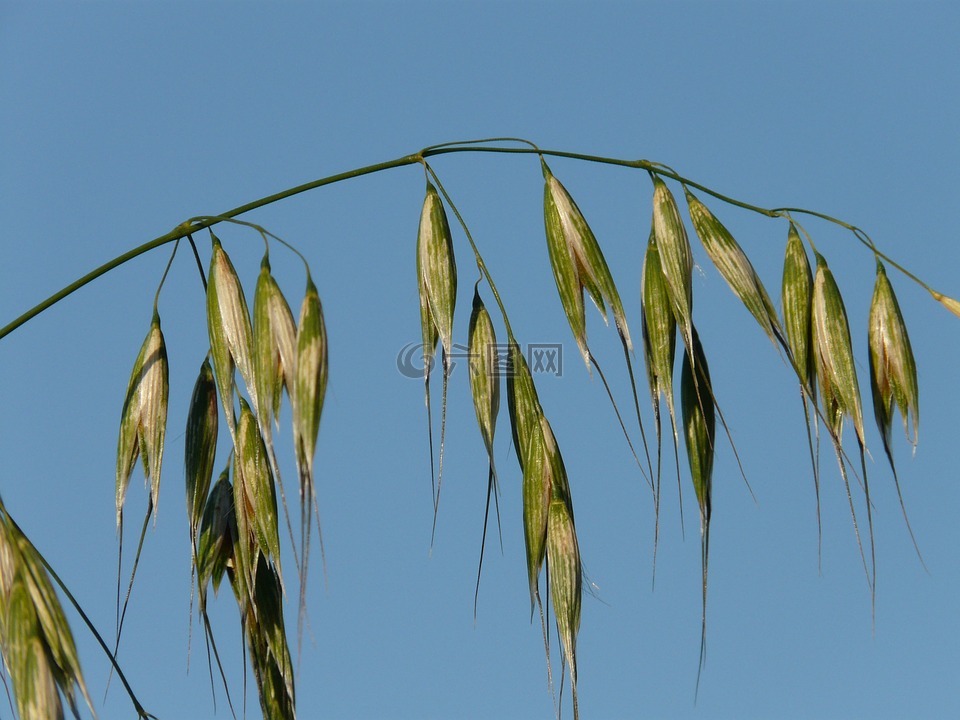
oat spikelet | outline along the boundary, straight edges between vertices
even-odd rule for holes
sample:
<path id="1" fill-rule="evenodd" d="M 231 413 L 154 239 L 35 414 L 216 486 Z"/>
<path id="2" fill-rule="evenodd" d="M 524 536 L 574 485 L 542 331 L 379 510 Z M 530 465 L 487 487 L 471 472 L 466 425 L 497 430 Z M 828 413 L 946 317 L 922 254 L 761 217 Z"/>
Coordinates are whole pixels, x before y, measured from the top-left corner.
<path id="1" fill-rule="evenodd" d="M 77 690 L 93 713 L 93 708 L 84 680 L 74 638 L 41 556 L 9 515 L 0 500 L 0 645 L 5 669 L 10 678 L 13 697 L 19 717 L 26 720 L 64 717 L 61 695 L 65 699 L 73 714 L 79 716 Z"/>
<path id="2" fill-rule="evenodd" d="M 552 173 L 544 160 L 540 159 L 545 182 L 544 193 L 544 218 L 548 250 L 557 287 L 568 321 L 586 365 L 590 367 L 590 352 L 587 344 L 583 294 L 585 289 L 606 321 L 608 303 L 612 309 L 615 322 L 627 352 L 632 349 L 632 343 L 619 293 L 595 236 L 579 208 L 564 186 Z"/>
<path id="3" fill-rule="evenodd" d="M 443 385 L 441 407 L 441 436 L 435 496 L 431 547 L 435 533 L 442 481 L 446 411 L 446 393 L 452 348 L 452 332 L 457 289 L 457 274 L 451 233 L 441 198 L 434 185 L 428 181 L 420 218 L 417 242 L 417 267 L 420 301 L 425 381 L 425 400 L 427 404 L 432 482 L 434 477 L 432 427 L 429 386 L 429 377 L 438 338 L 443 350 Z"/>
<path id="4" fill-rule="evenodd" d="M 474 605 L 475 615 L 478 596 L 490 507 L 491 496 L 497 508 L 497 524 L 499 533 L 499 486 L 494 459 L 494 438 L 500 403 L 500 377 L 496 337 L 490 316 L 479 295 L 479 281 L 475 287 L 473 306 L 468 329 L 468 348 L 470 385 L 477 422 L 489 459 L 487 495 Z"/>
<path id="5" fill-rule="evenodd" d="M 138 456 L 142 456 L 145 476 L 150 486 L 151 507 L 155 509 L 157 505 L 164 445 L 169 389 L 167 354 L 158 314 L 155 309 L 149 330 L 135 362 L 130 378 L 122 411 L 117 454 L 116 497 L 117 523 L 120 528 L 126 491 L 132 471 Z"/>

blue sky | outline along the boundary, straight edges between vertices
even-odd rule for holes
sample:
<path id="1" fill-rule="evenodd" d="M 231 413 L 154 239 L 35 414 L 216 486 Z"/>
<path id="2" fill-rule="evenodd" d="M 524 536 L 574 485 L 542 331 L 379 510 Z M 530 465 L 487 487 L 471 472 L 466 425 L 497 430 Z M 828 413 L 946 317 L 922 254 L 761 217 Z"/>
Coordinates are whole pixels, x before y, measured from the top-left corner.
<path id="1" fill-rule="evenodd" d="M 526 137 L 545 148 L 660 161 L 721 192 L 761 206 L 801 206 L 835 215 L 867 229 L 879 246 L 943 292 L 960 297 L 954 206 L 960 179 L 959 11 L 944 3 L 340 3 L 0 3 L 0 324 L 101 263 L 199 214 L 214 214 L 297 184 L 448 141 L 503 135 Z M 692 491 L 684 468 L 686 538 L 681 537 L 673 477 L 667 475 L 656 587 L 651 591 L 652 506 L 600 384 L 581 365 L 550 274 L 543 234 L 542 177 L 533 156 L 460 155 L 437 158 L 434 166 L 464 215 L 499 286 L 520 340 L 564 344 L 564 375 L 537 381 L 569 470 L 583 560 L 595 593 L 585 596 L 579 645 L 581 709 L 585 718 L 948 717 L 960 713 L 955 687 L 960 675 L 960 553 L 953 530 L 960 497 L 956 457 L 958 320 L 891 270 L 920 366 L 921 424 L 917 454 L 895 433 L 902 488 L 929 574 L 917 562 L 870 413 L 866 408 L 878 567 L 875 626 L 841 480 L 829 453 L 823 453 L 823 560 L 818 573 L 814 496 L 798 394 L 786 367 L 697 247 L 695 313 L 718 396 L 758 502 L 750 499 L 728 445 L 720 442 L 715 470 L 706 667 L 694 704 L 700 628 L 699 551 Z M 302 718 L 550 718 L 540 628 L 529 623 L 517 471 L 504 407 L 495 451 L 502 483 L 503 555 L 489 546 L 475 623 L 473 594 L 486 484 L 485 459 L 462 367 L 451 376 L 443 495 L 434 550 L 428 553 L 432 515 L 422 384 L 397 372 L 397 353 L 420 337 L 414 254 L 424 175 L 412 166 L 329 186 L 248 215 L 306 253 L 324 304 L 330 339 L 330 382 L 317 456 L 328 578 L 314 564 L 297 692 Z M 117 424 L 130 369 L 150 320 L 151 302 L 169 253 L 166 248 L 141 257 L 80 291 L 0 342 L 0 488 L 4 501 L 109 637 L 113 628 L 116 558 L 113 494 Z M 187 674 L 190 582 L 181 459 L 188 397 L 207 346 L 202 292 L 192 258 L 178 255 L 159 302 L 171 365 L 170 417 L 158 522 L 149 532 L 119 658 L 144 705 L 161 718 L 212 715 L 203 647 L 195 630 Z M 557 159 L 550 164 L 589 219 L 617 279 L 634 336 L 640 336 L 638 280 L 650 219 L 650 181 L 644 173 Z M 866 324 L 874 261 L 851 236 L 811 220 L 806 226 L 835 271 L 851 320 L 862 387 L 867 388 Z M 778 294 L 786 226 L 711 201 L 709 205 L 737 236 L 771 291 Z M 102 705 L 107 664 L 85 630 L 73 623 L 100 718 L 130 717 L 130 704 L 115 681 Z M 589 337 L 624 407 L 630 396 L 615 335 L 588 309 Z M 243 687 L 236 609 L 227 593 L 214 615 L 235 694 Z M 263 245 L 248 231 L 224 227 L 218 232 L 251 293 Z M 454 232 L 461 278 L 455 341 L 465 342 L 474 271 L 462 233 Z M 270 257 L 292 305 L 298 306 L 305 279 L 294 257 L 276 248 Z M 147 501 L 136 481 L 129 498 L 134 518 Z M 218 717 L 230 717 L 218 690 Z"/>

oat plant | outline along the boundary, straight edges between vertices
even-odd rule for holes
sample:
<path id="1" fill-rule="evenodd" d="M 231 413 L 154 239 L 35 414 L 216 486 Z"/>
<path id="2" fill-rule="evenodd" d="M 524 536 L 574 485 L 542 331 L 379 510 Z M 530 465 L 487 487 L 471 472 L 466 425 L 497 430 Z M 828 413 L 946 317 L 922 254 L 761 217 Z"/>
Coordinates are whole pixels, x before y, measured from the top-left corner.
<path id="1" fill-rule="evenodd" d="M 957 316 L 960 303 L 934 290 L 875 245 L 862 229 L 835 218 L 799 208 L 765 208 L 723 195 L 659 163 L 543 149 L 526 140 L 498 138 L 444 144 L 297 186 L 217 215 L 195 217 L 97 268 L 0 329 L 0 339 L 88 283 L 140 255 L 171 246 L 151 308 L 145 310 L 146 336 L 134 359 L 120 412 L 114 485 L 119 539 L 114 643 L 110 646 L 0 500 L 0 647 L 11 710 L 23 720 L 58 718 L 93 708 L 68 619 L 78 616 L 106 654 L 138 717 L 151 717 L 119 668 L 123 622 L 150 520 L 156 523 L 162 479 L 181 474 L 165 452 L 170 403 L 188 406 L 182 473 L 190 548 L 191 596 L 213 685 L 222 685 L 231 715 L 244 715 L 246 682 L 228 678 L 220 658 L 231 644 L 215 634 L 207 613 L 226 583 L 235 604 L 244 660 L 265 719 L 295 718 L 297 673 L 289 621 L 295 612 L 298 643 L 303 632 L 311 540 L 322 541 L 316 483 L 331 482 L 316 451 L 328 380 L 336 384 L 335 349 L 329 347 L 321 295 L 304 252 L 322 257 L 322 248 L 297 247 L 241 217 L 255 209 L 347 179 L 407 166 L 419 167 L 427 181 L 417 232 L 409 237 L 410 283 L 418 292 L 427 426 L 423 476 L 430 476 L 435 544 L 443 481 L 448 391 L 455 326 L 467 327 L 468 384 L 486 464 L 475 473 L 487 486 L 473 608 L 476 613 L 489 526 L 495 516 L 501 553 L 519 543 L 503 540 L 500 512 L 520 513 L 531 621 L 539 626 L 546 658 L 546 685 L 554 695 L 556 713 L 580 717 L 578 641 L 585 583 L 573 498 L 590 491 L 590 483 L 568 472 L 560 448 L 576 446 L 578 439 L 555 431 L 483 251 L 498 238 L 476 237 L 430 160 L 444 154 L 493 153 L 531 156 L 542 172 L 544 239 L 562 313 L 588 373 L 599 376 L 640 482 L 649 486 L 655 562 L 664 479 L 676 480 L 682 529 L 684 484 L 691 490 L 698 506 L 701 553 L 701 644 L 696 679 L 706 669 L 708 573 L 716 453 L 731 452 L 746 477 L 721 408 L 724 384 L 708 370 L 710 352 L 698 335 L 693 276 L 696 263 L 712 265 L 773 346 L 775 357 L 799 386 L 819 526 L 822 443 L 830 447 L 846 490 L 851 521 L 873 602 L 877 570 L 863 405 L 869 400 L 911 537 L 893 449 L 892 424 L 899 413 L 911 448 L 917 446 L 919 418 L 918 366 L 891 277 L 916 284 Z M 639 171 L 638 205 L 651 215 L 650 229 L 635 227 L 631 233 L 644 256 L 641 268 L 612 268 L 575 195 L 574 162 L 598 163 Z M 854 357 L 856 341 L 839 283 L 805 223 L 835 225 L 851 233 L 875 263 L 875 286 L 866 323 L 869 375 L 860 378 Z M 167 271 L 189 245 L 207 301 L 195 321 L 206 325 L 207 341 L 202 347 L 166 347 L 161 320 Z M 778 309 L 749 256 L 719 218 L 735 212 L 761 215 L 786 242 Z M 588 336 L 586 296 L 614 326 L 622 349 L 629 388 L 609 384 Z M 125 561 L 127 489 L 139 464 L 149 491 L 136 549 Z M 291 252 L 303 261 L 305 290 L 298 296 L 273 276 L 270 253 Z M 232 245 L 252 238 L 265 246 L 259 269 L 234 266 Z M 170 387 L 168 365 L 182 360 L 200 368 L 193 388 Z M 281 457 L 275 442 L 285 401 L 292 422 L 293 458 Z M 457 309 L 457 277 L 475 279 L 471 312 Z M 438 428 L 430 378 L 438 353 L 442 384 Z M 645 369 L 647 398 L 641 402 L 633 370 L 638 354 Z M 517 468 L 496 465 L 497 448 L 512 446 Z M 640 298 L 640 316 L 629 319 L 622 299 L 629 292 Z M 495 433 L 505 395 L 509 432 Z M 227 241 L 213 234 L 213 226 L 235 226 Z M 246 288 L 240 277 L 256 273 L 256 284 Z M 563 184 L 547 160 L 570 177 Z M 628 323 L 640 328 L 638 348 Z"/>

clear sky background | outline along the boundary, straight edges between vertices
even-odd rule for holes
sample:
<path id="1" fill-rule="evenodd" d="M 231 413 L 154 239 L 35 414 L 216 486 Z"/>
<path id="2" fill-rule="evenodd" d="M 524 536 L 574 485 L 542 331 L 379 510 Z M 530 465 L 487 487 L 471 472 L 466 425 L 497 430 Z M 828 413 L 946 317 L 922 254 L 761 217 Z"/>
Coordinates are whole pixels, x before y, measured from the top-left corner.
<path id="1" fill-rule="evenodd" d="M 1 2 L 0 18 L 0 323 L 5 323 L 92 268 L 198 214 L 214 214 L 314 178 L 411 153 L 429 144 L 500 135 L 524 136 L 546 148 L 660 161 L 726 194 L 758 205 L 814 208 L 863 226 L 881 247 L 948 295 L 960 296 L 956 212 L 960 173 L 960 11 L 945 3 L 481 3 L 361 2 L 338 4 Z M 920 364 L 921 440 L 914 459 L 896 427 L 895 445 L 907 507 L 930 573 L 913 551 L 867 403 L 878 571 L 875 626 L 843 488 L 831 453 L 823 452 L 823 561 L 819 573 L 814 492 L 797 389 L 786 366 L 696 246 L 695 314 L 721 403 L 758 503 L 747 492 L 727 442 L 717 443 L 706 668 L 694 703 L 700 633 L 699 550 L 695 506 L 684 466 L 686 537 L 681 536 L 674 476 L 666 476 L 656 588 L 651 590 L 652 504 L 601 387 L 578 360 L 549 269 L 543 235 L 541 171 L 532 156 L 456 155 L 433 163 L 477 238 L 522 342 L 563 342 L 564 376 L 537 379 L 569 471 L 583 560 L 595 593 L 585 597 L 579 647 L 583 718 L 952 717 L 960 716 L 960 554 L 956 536 L 960 321 L 891 269 Z M 324 303 L 330 338 L 330 382 L 317 456 L 328 580 L 315 553 L 297 692 L 302 718 L 551 718 L 539 626 L 530 625 L 516 464 L 504 405 L 496 449 L 502 484 L 503 555 L 489 545 L 475 623 L 473 597 L 487 469 L 462 365 L 451 376 L 443 495 L 435 548 L 428 555 L 432 509 L 422 384 L 397 372 L 396 355 L 420 335 L 413 249 L 424 186 L 422 171 L 410 166 L 312 192 L 248 215 L 306 253 Z M 106 636 L 112 637 L 116 568 L 114 477 L 117 426 L 129 372 L 150 321 L 151 302 L 169 253 L 165 248 L 139 258 L 84 289 L 0 342 L 0 491 L 8 508 L 60 572 Z M 178 255 L 159 302 L 171 366 L 170 415 L 158 523 L 149 531 L 119 659 L 145 706 L 163 719 L 213 715 L 203 647 L 196 630 L 187 674 L 190 583 L 182 472 L 183 432 L 190 391 L 207 346 L 202 289 L 191 257 Z M 640 337 L 638 279 L 649 225 L 651 185 L 645 173 L 558 159 L 550 163 L 591 222 L 618 282 L 635 339 Z M 867 389 L 866 324 L 874 261 L 851 236 L 811 220 L 806 225 L 834 269 L 850 313 L 862 387 Z M 738 238 L 777 298 L 787 225 L 709 202 Z M 115 680 L 104 703 L 105 659 L 71 612 L 88 681 L 101 718 L 131 717 L 130 704 Z M 616 335 L 588 308 L 589 337 L 624 407 L 630 398 Z M 235 602 L 227 590 L 213 615 L 235 696 L 243 692 Z M 251 294 L 263 245 L 249 230 L 217 230 Z M 461 232 L 454 231 L 462 278 L 454 339 L 464 343 L 475 271 Z M 289 253 L 273 249 L 274 268 L 294 308 L 303 293 L 303 270 Z M 147 500 L 135 476 L 128 500 L 133 527 Z M 218 687 L 217 717 L 230 717 Z M 251 678 L 247 710 L 258 712 Z"/>

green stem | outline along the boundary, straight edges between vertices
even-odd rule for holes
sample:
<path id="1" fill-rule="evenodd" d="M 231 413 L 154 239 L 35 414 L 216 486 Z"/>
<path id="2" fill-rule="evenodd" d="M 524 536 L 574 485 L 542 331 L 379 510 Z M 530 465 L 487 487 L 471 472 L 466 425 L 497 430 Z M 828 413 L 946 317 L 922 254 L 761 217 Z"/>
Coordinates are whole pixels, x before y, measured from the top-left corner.
<path id="1" fill-rule="evenodd" d="M 535 147 L 527 148 L 481 147 L 463 143 L 437 146 L 423 150 L 421 154 L 424 158 L 456 152 L 492 152 L 504 154 L 532 154 L 571 159 L 643 170 L 668 178 L 697 189 L 726 203 L 770 217 L 780 217 L 780 212 L 743 202 L 732 198 L 679 174 L 663 164 L 642 159 L 630 160 L 566 151 L 540 149 Z"/>
<path id="2" fill-rule="evenodd" d="M 487 138 L 465 141 L 447 142 L 429 146 L 421 151 L 421 155 L 426 154 L 431 154 L 435 150 L 442 148 L 470 146 L 500 142 L 512 142 L 524 144 L 536 149 L 536 145 L 530 141 L 522 138 L 512 137 L 492 137 Z"/>
<path id="3" fill-rule="evenodd" d="M 119 266 L 136 257 L 188 234 L 189 230 L 181 231 L 176 229 L 168 233 L 125 253 L 102 265 L 59 291 L 9 323 L 0 330 L 0 339 L 5 337 L 16 329 L 85 285 Z"/>
<path id="4" fill-rule="evenodd" d="M 873 252 L 937 297 L 937 293 L 898 263 L 877 249 L 867 235 L 857 227 L 818 212 L 796 208 L 782 208 L 770 209 L 744 202 L 718 192 L 680 174 L 663 164 L 642 159 L 630 160 L 566 151 L 541 149 L 529 141 L 517 138 L 490 138 L 429 146 L 416 153 L 332 175 L 285 190 L 248 203 L 217 215 L 182 223 L 172 230 L 113 259 L 80 278 L 21 315 L 0 329 L 0 339 L 85 285 L 132 259 L 168 243 L 187 237 L 192 233 L 301 193 L 341 181 L 390 169 L 424 162 L 426 158 L 455 153 L 489 153 L 549 156 L 644 170 L 694 188 L 727 204 L 772 218 L 788 216 L 791 212 L 811 215 L 848 229 Z M 484 144 L 495 142 L 519 142 L 527 144 L 531 147 L 506 147 Z M 480 267 L 489 281 L 489 275 L 480 259 Z"/>
<path id="5" fill-rule="evenodd" d="M 0 329 L 0 340 L 24 324 L 85 285 L 129 261 L 156 248 L 188 236 L 193 233 L 250 211 L 322 186 L 377 172 L 420 162 L 420 155 L 408 155 L 393 160 L 366 166 L 306 183 L 240 206 L 214 217 L 209 217 L 195 223 L 185 222 L 172 230 L 113 259 L 75 281 L 24 313 Z"/>

